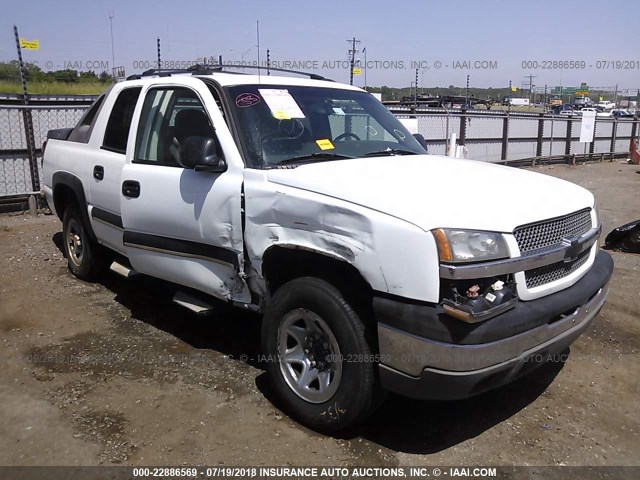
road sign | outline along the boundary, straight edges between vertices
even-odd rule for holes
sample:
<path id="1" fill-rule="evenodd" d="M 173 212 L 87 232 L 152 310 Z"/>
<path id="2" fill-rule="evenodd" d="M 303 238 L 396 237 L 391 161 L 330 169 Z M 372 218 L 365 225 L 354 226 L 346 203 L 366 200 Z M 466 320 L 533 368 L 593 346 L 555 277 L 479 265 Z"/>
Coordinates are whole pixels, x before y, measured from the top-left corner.
<path id="1" fill-rule="evenodd" d="M 563 88 L 563 92 L 564 94 L 568 94 L 570 95 L 575 93 L 576 91 L 576 87 L 565 87 Z"/>
<path id="2" fill-rule="evenodd" d="M 38 50 L 39 48 L 39 40 L 35 40 L 29 41 L 23 38 L 19 39 L 20 44 L 20 48 L 25 49 L 34 50 Z"/>

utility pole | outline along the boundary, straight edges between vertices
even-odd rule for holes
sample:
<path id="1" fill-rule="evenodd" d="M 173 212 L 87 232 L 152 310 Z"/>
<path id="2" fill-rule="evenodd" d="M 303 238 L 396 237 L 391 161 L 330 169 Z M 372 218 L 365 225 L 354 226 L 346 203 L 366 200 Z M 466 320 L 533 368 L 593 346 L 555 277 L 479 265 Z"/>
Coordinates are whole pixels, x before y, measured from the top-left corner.
<path id="1" fill-rule="evenodd" d="M 512 103 L 513 96 L 512 95 L 513 91 L 512 82 L 513 81 L 509 80 L 509 101 L 508 110 L 510 111 Z"/>
<path id="2" fill-rule="evenodd" d="M 533 79 L 537 77 L 537 76 L 531 74 L 527 76 L 524 77 L 529 79 L 529 99 L 530 103 L 532 102 L 532 98 L 535 98 L 533 92 Z"/>
<path id="3" fill-rule="evenodd" d="M 418 95 L 418 85 L 419 69 L 416 69 L 415 72 L 415 86 L 414 101 L 414 105 L 416 105 L 417 107 Z"/>
<path id="4" fill-rule="evenodd" d="M 357 53 L 356 44 L 360 44 L 360 40 L 357 40 L 354 36 L 351 40 L 347 40 L 347 42 L 349 42 L 351 48 L 348 51 L 348 52 L 350 59 L 350 85 L 353 85 L 353 76 L 354 76 L 353 72 L 355 64 L 355 54 Z"/>

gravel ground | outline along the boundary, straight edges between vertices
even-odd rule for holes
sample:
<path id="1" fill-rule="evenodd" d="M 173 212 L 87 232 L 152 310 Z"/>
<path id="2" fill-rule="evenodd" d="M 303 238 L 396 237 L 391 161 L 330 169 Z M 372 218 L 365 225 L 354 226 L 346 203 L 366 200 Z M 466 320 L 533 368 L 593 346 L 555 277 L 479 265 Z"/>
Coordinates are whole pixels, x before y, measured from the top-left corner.
<path id="1" fill-rule="evenodd" d="M 545 366 L 517 382 L 469 400 L 450 402 L 419 402 L 392 396 L 364 427 L 344 438 L 323 437 L 293 422 L 270 403 L 269 384 L 256 358 L 259 350 L 259 317 L 221 307 L 210 317 L 198 317 L 171 303 L 168 285 L 149 279 L 126 280 L 113 274 L 92 285 L 71 277 L 60 249 L 61 224 L 54 216 L 0 215 L 0 405 L 0 465 L 188 464 L 273 465 L 640 465 L 640 415 L 638 411 L 640 336 L 640 256 L 613 252 L 616 268 L 607 305 L 591 327 L 573 346 L 567 363 Z M 640 218 L 639 167 L 616 162 L 572 167 L 543 167 L 535 170 L 573 181 L 592 190 L 599 200 L 605 233 L 620 224 Z"/>

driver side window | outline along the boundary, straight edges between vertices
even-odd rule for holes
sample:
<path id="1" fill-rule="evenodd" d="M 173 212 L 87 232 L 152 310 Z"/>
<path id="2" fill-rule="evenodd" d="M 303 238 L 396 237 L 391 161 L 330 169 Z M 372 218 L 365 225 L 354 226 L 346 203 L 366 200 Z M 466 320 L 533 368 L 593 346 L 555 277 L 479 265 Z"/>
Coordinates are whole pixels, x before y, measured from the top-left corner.
<path id="1" fill-rule="evenodd" d="M 196 136 L 215 137 L 214 129 L 202 103 L 195 92 L 187 88 L 182 87 L 155 88 L 147 93 L 143 106 L 137 134 L 134 162 L 170 166 L 182 166 L 180 160 L 181 149 L 187 137 Z"/>

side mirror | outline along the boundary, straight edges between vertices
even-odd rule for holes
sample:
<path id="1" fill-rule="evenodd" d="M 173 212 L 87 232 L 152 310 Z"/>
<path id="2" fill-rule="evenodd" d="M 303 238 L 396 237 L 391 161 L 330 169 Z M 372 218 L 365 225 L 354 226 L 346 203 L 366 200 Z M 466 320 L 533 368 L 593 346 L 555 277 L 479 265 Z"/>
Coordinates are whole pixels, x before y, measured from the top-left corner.
<path id="1" fill-rule="evenodd" d="M 218 154 L 218 144 L 214 138 L 203 136 L 191 136 L 186 138 L 180 148 L 180 157 L 179 162 L 181 166 L 199 171 L 222 172 L 226 171 L 227 167 L 226 162 Z"/>
<path id="2" fill-rule="evenodd" d="M 412 135 L 414 136 L 414 137 L 418 142 L 425 150 L 426 151 L 428 151 L 428 148 L 427 143 L 423 135 L 419 133 L 416 133 Z"/>

